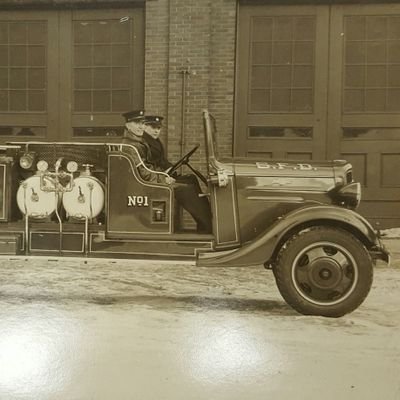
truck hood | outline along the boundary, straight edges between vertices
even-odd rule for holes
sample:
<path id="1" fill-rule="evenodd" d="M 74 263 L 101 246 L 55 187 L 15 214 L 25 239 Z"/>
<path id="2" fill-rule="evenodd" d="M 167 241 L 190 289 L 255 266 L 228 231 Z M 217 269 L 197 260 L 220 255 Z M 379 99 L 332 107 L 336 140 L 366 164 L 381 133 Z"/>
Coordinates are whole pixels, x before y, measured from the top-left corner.
<path id="1" fill-rule="evenodd" d="M 347 163 L 344 161 L 331 161 L 311 162 L 291 160 L 271 161 L 254 161 L 246 159 L 248 160 L 235 160 L 231 165 L 232 172 L 234 172 L 236 176 L 247 176 L 270 177 L 311 177 L 315 178 L 322 177 L 326 177 L 333 178 L 335 175 L 335 170 L 343 167 Z"/>
<path id="2" fill-rule="evenodd" d="M 248 190 L 276 191 L 317 192 L 328 192 L 336 187 L 346 182 L 346 171 L 352 166 L 345 161 L 340 160 L 332 161 L 317 161 L 277 160 L 261 161 L 245 159 L 230 159 L 217 163 L 217 169 L 223 169 L 227 173 L 231 175 L 235 175 L 238 187 L 245 188 Z"/>

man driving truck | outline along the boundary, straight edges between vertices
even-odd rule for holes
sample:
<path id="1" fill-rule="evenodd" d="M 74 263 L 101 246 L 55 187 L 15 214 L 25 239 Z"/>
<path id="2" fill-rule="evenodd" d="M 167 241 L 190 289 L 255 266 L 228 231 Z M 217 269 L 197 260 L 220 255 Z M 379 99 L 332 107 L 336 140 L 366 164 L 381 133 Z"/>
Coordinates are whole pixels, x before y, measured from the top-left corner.
<path id="1" fill-rule="evenodd" d="M 165 156 L 164 149 L 159 137 L 162 125 L 162 117 L 156 116 L 145 116 L 144 110 L 138 110 L 121 114 L 126 118 L 124 137 L 123 142 L 134 146 L 138 151 L 146 168 L 142 167 L 138 169 L 142 179 L 154 182 L 165 183 L 173 187 L 176 200 L 192 216 L 196 223 L 198 233 L 212 233 L 212 219 L 210 206 L 207 198 L 198 196 L 202 193 L 200 186 L 196 177 L 193 174 L 173 177 L 155 173 L 160 171 L 168 173 L 169 169 L 172 165 Z"/>

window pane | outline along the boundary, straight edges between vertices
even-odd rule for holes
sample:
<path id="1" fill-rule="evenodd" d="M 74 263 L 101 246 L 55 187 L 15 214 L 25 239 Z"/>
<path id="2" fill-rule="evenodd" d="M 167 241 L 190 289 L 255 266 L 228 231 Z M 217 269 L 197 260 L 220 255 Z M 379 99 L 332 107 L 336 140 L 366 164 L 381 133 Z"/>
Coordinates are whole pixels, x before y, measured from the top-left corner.
<path id="1" fill-rule="evenodd" d="M 74 85 L 75 89 L 91 89 L 92 87 L 92 69 L 90 68 L 78 68 L 74 70 Z"/>
<path id="2" fill-rule="evenodd" d="M 130 24 L 129 20 L 125 21 L 123 19 L 123 22 L 121 22 L 113 21 L 111 28 L 111 34 L 112 38 L 111 39 L 113 43 L 130 43 L 131 41 L 130 28 Z"/>
<path id="3" fill-rule="evenodd" d="M 24 46 L 10 46 L 9 50 L 10 54 L 10 66 L 25 66 L 27 63 L 27 56 L 26 47 Z"/>
<path id="4" fill-rule="evenodd" d="M 266 66 L 257 66 L 252 68 L 251 85 L 252 88 L 269 88 L 271 84 L 271 68 Z"/>
<path id="5" fill-rule="evenodd" d="M 31 46 L 27 48 L 28 52 L 28 63 L 26 63 L 30 66 L 46 66 L 45 51 L 45 47 L 43 46 Z"/>
<path id="6" fill-rule="evenodd" d="M 44 127 L 20 126 L 0 126 L 0 135 L 3 136 L 40 136 L 44 137 L 46 134 L 46 128 Z"/>
<path id="7" fill-rule="evenodd" d="M 9 87 L 8 70 L 7 68 L 0 68 L 0 88 L 5 89 L 6 89 Z"/>
<path id="8" fill-rule="evenodd" d="M 291 86 L 292 74 L 292 70 L 290 66 L 273 66 L 272 69 L 272 87 L 289 87 Z"/>
<path id="9" fill-rule="evenodd" d="M 29 23 L 27 27 L 28 29 L 28 43 L 31 44 L 45 44 L 46 42 L 47 34 L 46 29 L 46 25 L 43 23 L 38 23 L 40 22 L 36 23 Z"/>
<path id="10" fill-rule="evenodd" d="M 95 68 L 93 71 L 93 88 L 98 89 L 107 89 L 111 88 L 111 68 Z"/>
<path id="11" fill-rule="evenodd" d="M 92 66 L 92 50 L 93 50 L 92 46 L 82 45 L 75 47 L 74 58 L 74 65 L 77 66 Z"/>
<path id="12" fill-rule="evenodd" d="M 7 66 L 9 65 L 8 52 L 8 46 L 0 45 L 0 66 Z"/>
<path id="13" fill-rule="evenodd" d="M 253 17 L 252 20 L 252 40 L 255 41 L 263 41 L 272 40 L 272 24 L 273 26 L 272 18 L 264 17 Z"/>
<path id="14" fill-rule="evenodd" d="M 109 127 L 79 127 L 73 128 L 73 135 L 75 136 L 86 137 L 96 136 L 115 137 L 122 136 L 123 134 L 123 129 L 125 129 L 120 127 L 122 126 L 115 127 L 111 126 Z"/>
<path id="15" fill-rule="evenodd" d="M 297 64 L 313 64 L 314 62 L 314 43 L 312 42 L 296 42 L 294 46 L 294 63 Z"/>
<path id="16" fill-rule="evenodd" d="M 388 20 L 388 27 L 387 25 L 388 33 L 388 39 L 395 39 L 400 40 L 400 17 L 389 17 Z"/>
<path id="17" fill-rule="evenodd" d="M 91 96 L 91 91 L 75 91 L 74 101 L 74 105 L 75 111 L 81 111 L 81 112 L 85 111 L 89 112 L 92 111 Z"/>
<path id="18" fill-rule="evenodd" d="M 36 68 L 34 69 L 32 68 L 28 70 L 28 88 L 33 89 L 44 89 L 46 86 L 46 73 L 45 69 L 41 68 Z"/>
<path id="19" fill-rule="evenodd" d="M 11 69 L 10 70 L 10 88 L 13 89 L 22 89 L 27 87 L 26 71 L 28 71 L 24 68 L 13 68 Z"/>
<path id="20" fill-rule="evenodd" d="M 83 43 L 91 43 L 93 34 L 92 24 L 93 23 L 85 21 L 81 21 L 83 22 L 75 22 L 74 25 L 74 42 L 78 44 Z"/>
<path id="21" fill-rule="evenodd" d="M 284 16 L 285 17 L 275 17 L 274 19 L 273 34 L 273 39 L 276 40 L 292 40 L 293 36 L 293 18 Z"/>
<path id="22" fill-rule="evenodd" d="M 10 111 L 26 111 L 27 107 L 26 100 L 26 91 L 22 90 L 20 91 L 10 91 Z"/>
<path id="23" fill-rule="evenodd" d="M 251 93 L 251 101 L 250 105 L 251 111 L 269 111 L 270 109 L 270 91 L 268 90 L 252 90 Z"/>
<path id="24" fill-rule="evenodd" d="M 386 91 L 381 89 L 369 89 L 371 90 L 366 90 L 365 99 L 365 109 L 367 112 L 370 111 L 383 111 L 385 110 L 386 102 Z"/>
<path id="25" fill-rule="evenodd" d="M 107 112 L 111 111 L 111 92 L 109 91 L 94 91 L 93 94 L 93 111 L 98 112 Z"/>
<path id="26" fill-rule="evenodd" d="M 347 44 L 346 42 L 345 53 L 345 60 L 346 64 L 361 64 L 365 63 L 366 57 L 366 47 L 365 42 L 348 42 Z"/>
<path id="27" fill-rule="evenodd" d="M 368 16 L 367 18 L 366 35 L 367 39 L 382 39 L 386 38 L 387 33 L 386 32 L 386 22 L 387 18 L 383 16 Z"/>
<path id="28" fill-rule="evenodd" d="M 291 109 L 294 111 L 312 112 L 313 106 L 313 94 L 311 90 L 296 89 L 292 91 L 292 100 Z"/>
<path id="29" fill-rule="evenodd" d="M 26 44 L 27 42 L 27 24 L 22 22 L 17 22 L 19 23 L 10 23 L 9 26 L 9 43 L 14 44 Z"/>
<path id="30" fill-rule="evenodd" d="M 347 66 L 346 70 L 345 71 L 345 86 L 348 87 L 364 87 L 365 83 L 365 67 L 363 66 L 355 66 L 351 65 L 353 66 Z"/>
<path id="31" fill-rule="evenodd" d="M 313 17 L 297 17 L 295 20 L 295 37 L 294 35 L 295 40 L 314 40 L 315 38 L 315 18 Z"/>
<path id="32" fill-rule="evenodd" d="M 130 61 L 130 50 L 129 46 L 125 45 L 113 45 L 112 48 L 112 65 L 119 66 L 117 65 L 124 66 L 129 65 Z"/>
<path id="33" fill-rule="evenodd" d="M 107 66 L 111 65 L 111 46 L 108 46 L 98 45 L 93 47 L 93 65 L 96 66 Z"/>
<path id="34" fill-rule="evenodd" d="M 28 107 L 29 111 L 45 111 L 46 109 L 46 98 L 45 91 L 33 90 L 32 90 L 28 92 Z"/>
<path id="35" fill-rule="evenodd" d="M 129 90 L 117 90 L 119 91 L 114 90 L 113 92 L 112 90 L 112 111 L 115 112 L 121 112 L 125 111 L 130 108 L 129 107 L 131 103 L 130 93 Z"/>
<path id="36" fill-rule="evenodd" d="M 0 90 L 0 110 L 3 111 L 8 111 L 8 91 Z"/>
<path id="37" fill-rule="evenodd" d="M 388 110 L 391 111 L 400 111 L 400 89 L 389 89 L 388 92 Z"/>
<path id="38" fill-rule="evenodd" d="M 373 66 L 367 65 L 366 70 L 366 87 L 385 87 L 386 85 L 386 66 Z"/>
<path id="39" fill-rule="evenodd" d="M 386 42 L 384 41 L 370 41 L 372 42 L 367 42 L 367 55 L 366 62 L 369 63 L 384 63 L 386 60 Z"/>
<path id="40" fill-rule="evenodd" d="M 127 68 L 113 68 L 112 71 L 112 88 L 115 89 L 125 89 L 130 87 L 131 86 L 130 81 L 130 70 Z"/>
<path id="41" fill-rule="evenodd" d="M 272 56 L 272 43 L 268 42 L 266 43 L 253 43 L 252 48 L 252 64 L 271 64 Z"/>
<path id="42" fill-rule="evenodd" d="M 268 127 L 260 126 L 254 127 L 249 127 L 249 137 L 261 138 L 278 137 L 286 137 L 290 138 L 294 137 L 301 138 L 311 138 L 313 135 L 313 129 L 309 127 Z"/>
<path id="43" fill-rule="evenodd" d="M 344 111 L 347 112 L 352 112 L 363 111 L 364 109 L 364 91 L 362 90 L 345 90 L 344 95 Z"/>
<path id="44" fill-rule="evenodd" d="M 400 41 L 395 41 L 391 42 L 391 41 L 387 43 L 388 53 L 388 62 L 393 63 L 400 63 Z"/>
<path id="45" fill-rule="evenodd" d="M 393 87 L 400 87 L 400 65 L 389 65 L 388 68 L 388 86 Z"/>
<path id="46" fill-rule="evenodd" d="M 8 23 L 6 22 L 0 22 L 0 44 L 8 44 L 9 39 L 8 28 Z"/>
<path id="47" fill-rule="evenodd" d="M 307 66 L 296 66 L 294 67 L 293 76 L 293 87 L 313 87 L 313 80 L 314 74 L 313 67 Z"/>
<path id="48" fill-rule="evenodd" d="M 364 16 L 347 16 L 349 17 L 345 17 L 345 36 L 347 40 L 363 40 L 365 39 L 366 31 L 366 21 Z"/>
<path id="49" fill-rule="evenodd" d="M 292 42 L 275 42 L 273 48 L 273 64 L 288 64 L 292 62 Z"/>
<path id="50" fill-rule="evenodd" d="M 93 24 L 93 42 L 96 43 L 110 43 L 111 41 L 111 29 L 110 22 L 108 21 L 98 21 L 94 23 Z"/>
<path id="51" fill-rule="evenodd" d="M 271 109 L 273 111 L 290 111 L 290 107 L 291 103 L 290 98 L 290 90 L 286 89 L 284 90 L 280 90 L 274 89 L 276 90 L 272 90 Z"/>

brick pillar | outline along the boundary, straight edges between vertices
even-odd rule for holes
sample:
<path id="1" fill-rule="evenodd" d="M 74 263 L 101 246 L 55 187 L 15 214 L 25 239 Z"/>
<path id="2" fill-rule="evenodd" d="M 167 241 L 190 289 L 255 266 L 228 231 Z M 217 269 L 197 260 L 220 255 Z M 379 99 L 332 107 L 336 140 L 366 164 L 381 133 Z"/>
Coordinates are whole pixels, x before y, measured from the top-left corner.
<path id="1" fill-rule="evenodd" d="M 235 55 L 236 33 L 236 22 L 237 8 L 236 1 L 232 0 L 216 0 L 212 2 L 211 37 L 211 49 L 210 53 L 211 63 L 209 85 L 209 106 L 210 112 L 217 118 L 218 136 L 218 147 L 220 155 L 228 157 L 233 154 L 233 126 L 234 104 L 235 76 Z"/>
<path id="2" fill-rule="evenodd" d="M 205 155 L 201 110 L 207 108 L 217 117 L 219 132 L 219 147 L 222 155 L 228 156 L 232 155 L 234 74 L 236 18 L 236 0 L 156 0 L 146 2 L 146 55 L 145 106 L 147 111 L 160 113 L 167 117 L 166 123 L 168 137 L 162 137 L 168 145 L 169 159 L 177 159 L 181 153 L 182 111 L 184 112 L 184 151 L 187 151 L 197 143 L 202 144 L 193 162 L 203 164 Z M 186 78 L 185 106 L 182 110 L 182 86 L 184 73 Z"/>
<path id="3" fill-rule="evenodd" d="M 167 117 L 168 83 L 169 45 L 169 0 L 146 1 L 145 18 L 145 108 L 146 112 Z"/>

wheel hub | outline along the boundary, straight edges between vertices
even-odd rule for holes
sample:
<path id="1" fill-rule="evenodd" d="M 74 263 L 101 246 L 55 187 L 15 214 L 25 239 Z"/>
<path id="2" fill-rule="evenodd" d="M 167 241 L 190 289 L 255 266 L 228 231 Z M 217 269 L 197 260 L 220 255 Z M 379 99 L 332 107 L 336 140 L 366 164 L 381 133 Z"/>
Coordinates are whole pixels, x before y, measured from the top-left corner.
<path id="1" fill-rule="evenodd" d="M 312 284 L 321 289 L 334 289 L 341 281 L 343 277 L 343 271 L 340 265 L 339 265 L 333 260 L 329 258 L 321 258 L 314 261 L 309 265 L 309 279 Z"/>

